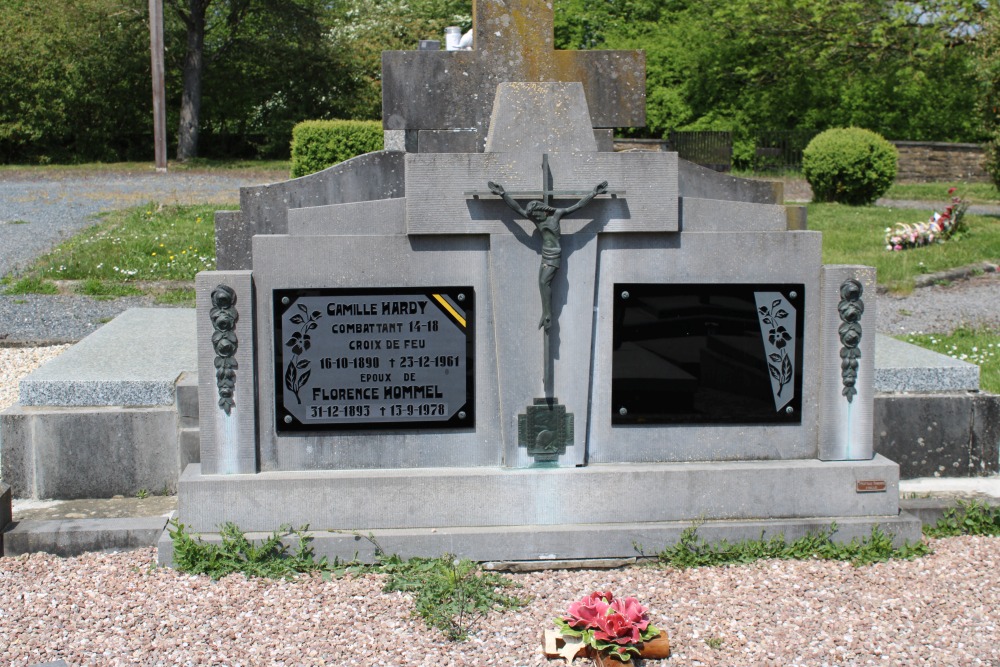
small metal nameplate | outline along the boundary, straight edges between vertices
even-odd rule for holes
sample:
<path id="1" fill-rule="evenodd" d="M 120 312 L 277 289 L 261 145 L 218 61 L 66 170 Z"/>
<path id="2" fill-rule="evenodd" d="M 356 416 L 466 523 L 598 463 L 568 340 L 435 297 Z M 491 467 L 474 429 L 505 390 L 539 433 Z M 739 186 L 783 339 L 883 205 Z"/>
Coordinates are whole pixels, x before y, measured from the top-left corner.
<path id="1" fill-rule="evenodd" d="M 872 493 L 885 492 L 887 488 L 886 480 L 858 480 L 856 483 L 856 493 Z"/>
<path id="2" fill-rule="evenodd" d="M 474 424 L 474 288 L 458 287 L 359 289 L 281 289 L 273 291 L 275 363 L 276 428 L 278 432 L 347 429 L 472 428 Z"/>

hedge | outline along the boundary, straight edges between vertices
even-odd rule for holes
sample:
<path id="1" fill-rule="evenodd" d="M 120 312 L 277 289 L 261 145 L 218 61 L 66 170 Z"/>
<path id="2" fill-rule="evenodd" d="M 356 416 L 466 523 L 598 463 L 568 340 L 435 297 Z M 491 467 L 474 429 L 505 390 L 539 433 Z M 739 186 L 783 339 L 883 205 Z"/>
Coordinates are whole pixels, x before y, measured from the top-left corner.
<path id="1" fill-rule="evenodd" d="M 814 201 L 825 202 L 837 202 L 853 205 L 869 205 L 889 189 L 896 177 L 898 166 L 898 150 L 880 135 L 865 129 L 851 127 L 831 129 L 816 136 L 803 151 L 802 167 L 804 176 L 813 190 Z"/>
<path id="2" fill-rule="evenodd" d="M 317 172 L 359 155 L 383 149 L 383 133 L 381 121 L 328 120 L 303 121 L 293 128 L 291 150 L 291 176 L 294 178 Z"/>

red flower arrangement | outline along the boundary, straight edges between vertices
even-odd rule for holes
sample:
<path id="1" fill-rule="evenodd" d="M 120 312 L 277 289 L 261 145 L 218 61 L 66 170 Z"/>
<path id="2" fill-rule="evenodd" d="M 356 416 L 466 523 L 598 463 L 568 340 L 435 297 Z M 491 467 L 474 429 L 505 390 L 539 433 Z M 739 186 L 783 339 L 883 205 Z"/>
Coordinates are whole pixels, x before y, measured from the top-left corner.
<path id="1" fill-rule="evenodd" d="M 650 623 L 647 610 L 635 597 L 615 598 L 611 591 L 597 591 L 569 605 L 566 615 L 555 619 L 556 624 L 564 636 L 579 637 L 583 643 L 598 651 L 615 657 L 624 662 L 630 661 L 632 657 L 640 654 L 640 644 L 647 642 L 659 635 L 661 631 Z"/>

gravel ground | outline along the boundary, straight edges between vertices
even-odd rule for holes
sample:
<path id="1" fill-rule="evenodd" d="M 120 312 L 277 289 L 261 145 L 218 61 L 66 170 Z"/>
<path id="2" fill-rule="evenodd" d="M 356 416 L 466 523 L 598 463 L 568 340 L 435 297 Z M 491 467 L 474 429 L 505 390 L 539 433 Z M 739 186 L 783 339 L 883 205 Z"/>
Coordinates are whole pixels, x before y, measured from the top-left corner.
<path id="1" fill-rule="evenodd" d="M 131 308 L 156 306 L 154 298 L 149 296 L 131 297 L 103 300 L 84 296 L 68 295 L 0 295 L 0 345 L 46 345 L 79 341 L 116 316 Z"/>
<path id="2" fill-rule="evenodd" d="M 56 172 L 47 176 L 32 171 L 7 173 L 0 177 L 0 270 L 0 277 L 28 264 L 35 258 L 80 229 L 94 223 L 93 215 L 101 211 L 139 205 L 151 201 L 166 203 L 238 203 L 239 187 L 252 184 L 245 175 L 230 176 L 213 173 L 195 173 L 187 172 L 160 174 L 109 172 L 90 172 L 83 174 Z"/>
<path id="3" fill-rule="evenodd" d="M 452 644 L 412 615 L 413 603 L 409 595 L 382 592 L 381 575 L 323 581 L 319 576 L 274 582 L 234 575 L 217 582 L 156 567 L 154 550 L 63 559 L 41 554 L 0 560 L 0 661 L 17 667 L 62 659 L 70 665 L 393 665 L 539 666 L 561 664 L 541 656 L 539 635 L 570 602 L 596 589 L 637 596 L 650 607 L 653 622 L 668 633 L 674 653 L 664 666 L 919 665 L 1000 665 L 997 624 L 1000 607 L 1000 538 L 962 537 L 933 541 L 934 554 L 912 561 L 896 561 L 857 568 L 845 563 L 816 561 L 763 561 L 748 565 L 684 570 L 635 567 L 612 571 L 554 571 L 509 575 L 532 601 L 520 611 L 490 614 L 466 642 Z"/>
<path id="4" fill-rule="evenodd" d="M 56 346 L 21 348 L 0 348 L 0 412 L 17 402 L 19 395 L 19 380 L 45 362 L 57 356 L 67 349 L 70 345 L 58 345 Z"/>
<path id="5" fill-rule="evenodd" d="M 910 333 L 949 333 L 959 326 L 967 326 L 973 328 L 989 328 L 1000 331 L 1000 273 L 994 272 L 953 282 L 947 285 L 934 285 L 916 289 L 908 296 L 895 296 L 881 293 L 877 297 L 877 328 L 879 332 L 894 335 Z"/>

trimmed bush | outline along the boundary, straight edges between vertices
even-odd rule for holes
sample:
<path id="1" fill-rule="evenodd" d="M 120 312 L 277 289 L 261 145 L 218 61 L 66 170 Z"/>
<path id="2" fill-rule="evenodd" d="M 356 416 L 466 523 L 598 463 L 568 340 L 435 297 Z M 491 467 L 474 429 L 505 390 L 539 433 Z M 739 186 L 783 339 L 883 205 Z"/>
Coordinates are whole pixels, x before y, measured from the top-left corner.
<path id="1" fill-rule="evenodd" d="M 892 184 L 897 173 L 898 152 L 892 144 L 876 133 L 860 128 L 839 128 L 828 130 L 814 137 L 803 152 L 802 165 L 803 172 L 813 191 L 815 202 L 837 202 L 852 205 L 869 205 L 886 192 Z"/>
<path id="2" fill-rule="evenodd" d="M 291 177 L 299 177 L 316 172 L 359 155 L 383 149 L 383 133 L 381 121 L 328 120 L 326 121 L 305 121 L 298 124 L 292 129 L 291 162 Z"/>

